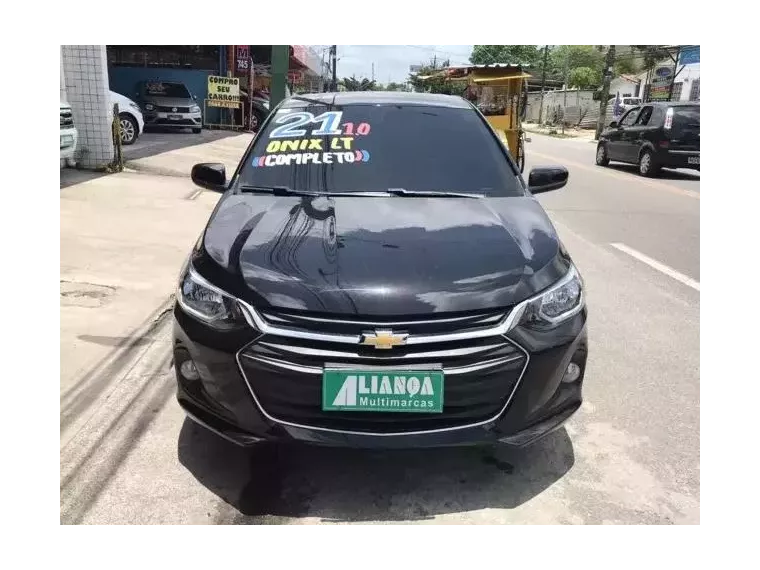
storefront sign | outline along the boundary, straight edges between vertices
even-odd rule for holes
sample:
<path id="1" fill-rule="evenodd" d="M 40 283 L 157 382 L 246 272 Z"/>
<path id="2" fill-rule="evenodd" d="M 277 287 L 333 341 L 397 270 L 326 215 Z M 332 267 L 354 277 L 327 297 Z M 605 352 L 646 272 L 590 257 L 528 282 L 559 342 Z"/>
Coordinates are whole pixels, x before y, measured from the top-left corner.
<path id="1" fill-rule="evenodd" d="M 238 108 L 240 100 L 239 78 L 216 76 L 208 76 L 208 105 L 212 107 Z"/>
<path id="2" fill-rule="evenodd" d="M 694 47 L 683 48 L 680 53 L 679 60 L 679 65 L 684 65 L 695 64 L 700 63 L 700 46 L 692 46 Z"/>
<path id="3" fill-rule="evenodd" d="M 250 59 L 249 46 L 245 45 L 246 46 L 236 46 L 236 71 L 239 73 L 247 73 L 250 68 Z"/>
<path id="4" fill-rule="evenodd" d="M 670 93 L 670 88 L 674 71 L 672 67 L 667 67 L 663 66 L 655 69 L 651 82 L 649 94 L 649 99 L 653 101 L 662 100 L 668 100 Z"/>

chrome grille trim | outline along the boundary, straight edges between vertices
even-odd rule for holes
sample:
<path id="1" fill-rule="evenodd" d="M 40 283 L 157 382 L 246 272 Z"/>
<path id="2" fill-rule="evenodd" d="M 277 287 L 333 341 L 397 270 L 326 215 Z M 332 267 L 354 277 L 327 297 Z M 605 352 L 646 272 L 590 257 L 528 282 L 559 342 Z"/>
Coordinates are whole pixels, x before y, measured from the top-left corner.
<path id="1" fill-rule="evenodd" d="M 472 365 L 449 367 L 444 367 L 443 371 L 445 375 L 452 375 L 465 374 L 483 370 L 512 362 L 521 359 L 522 355 L 516 356 L 503 357 L 485 361 Z M 325 368 L 318 366 L 310 366 L 294 364 L 283 360 L 262 356 L 254 356 L 243 352 L 242 356 L 248 359 L 261 362 L 272 366 L 309 374 L 321 375 Z M 421 370 L 426 365 L 420 365 Z M 379 367 L 378 371 L 383 371 Z"/>
<path id="2" fill-rule="evenodd" d="M 301 330 L 293 328 L 274 325 L 270 323 L 256 311 L 254 307 L 242 300 L 238 299 L 247 322 L 255 329 L 264 334 L 270 335 L 328 342 L 358 345 L 361 339 L 359 334 L 353 335 L 322 333 Z M 441 343 L 505 335 L 509 331 L 515 319 L 516 307 L 508 314 L 495 327 L 477 329 L 455 333 L 433 334 L 415 334 L 407 339 L 406 345 Z M 387 326 L 385 323 L 378 326 Z"/>
<path id="3" fill-rule="evenodd" d="M 316 357 L 343 358 L 353 359 L 387 361 L 388 356 L 378 356 L 366 355 L 353 351 L 346 352 L 308 347 L 304 347 L 274 343 L 264 340 L 258 343 L 259 345 L 276 349 L 281 351 Z M 448 357 L 466 356 L 484 352 L 504 346 L 504 342 L 491 345 L 459 348 L 426 352 L 415 352 L 403 355 L 392 356 L 393 358 L 404 359 L 438 359 Z"/>
<path id="4" fill-rule="evenodd" d="M 530 362 L 530 355 L 523 347 L 513 340 L 501 335 L 510 343 L 525 354 L 525 364 L 517 380 L 504 405 L 499 412 L 489 419 L 465 425 L 425 430 L 394 432 L 376 432 L 344 430 L 305 425 L 287 421 L 281 420 L 269 414 L 263 407 L 257 397 L 246 375 L 241 362 L 241 357 L 246 349 L 259 340 L 260 336 L 242 347 L 235 355 L 238 368 L 253 399 L 260 412 L 268 419 L 275 423 L 301 429 L 351 435 L 375 437 L 392 437 L 421 435 L 446 432 L 479 427 L 496 421 L 508 408 L 522 380 Z"/>
<path id="5" fill-rule="evenodd" d="M 468 321 L 473 325 L 480 325 L 493 323 L 502 320 L 506 313 L 484 314 L 481 318 L 470 316 L 455 317 L 436 319 L 413 320 L 380 322 L 372 321 L 337 319 L 299 315 L 288 313 L 273 314 L 267 311 L 260 311 L 261 316 L 268 321 L 272 321 L 288 323 L 287 317 L 307 321 L 321 323 L 354 324 L 352 325 L 371 327 L 398 327 L 414 325 L 455 323 L 457 322 Z"/>

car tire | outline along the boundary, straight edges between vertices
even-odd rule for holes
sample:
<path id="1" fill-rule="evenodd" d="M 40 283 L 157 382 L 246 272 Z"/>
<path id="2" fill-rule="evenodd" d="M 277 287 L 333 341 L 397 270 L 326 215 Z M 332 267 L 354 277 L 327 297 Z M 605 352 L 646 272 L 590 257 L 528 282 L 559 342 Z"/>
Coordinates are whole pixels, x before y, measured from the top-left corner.
<path id="1" fill-rule="evenodd" d="M 193 128 L 192 131 L 194 134 L 198 134 L 201 133 L 202 129 L 200 128 Z"/>
<path id="2" fill-rule="evenodd" d="M 607 151 L 606 146 L 602 143 L 600 143 L 597 148 L 596 155 L 596 164 L 600 166 L 608 166 L 610 161 Z"/>
<path id="3" fill-rule="evenodd" d="M 252 132 L 257 132 L 260 127 L 264 121 L 264 117 L 262 113 L 257 109 L 253 109 L 250 120 L 250 124 L 249 127 Z"/>
<path id="4" fill-rule="evenodd" d="M 638 166 L 639 174 L 646 177 L 652 177 L 657 175 L 660 169 L 655 160 L 654 154 L 649 150 L 644 150 L 639 157 Z"/>
<path id="5" fill-rule="evenodd" d="M 132 115 L 125 113 L 119 114 L 120 130 L 120 136 L 122 145 L 132 145 L 137 139 L 139 135 L 139 130 L 137 122 Z"/>

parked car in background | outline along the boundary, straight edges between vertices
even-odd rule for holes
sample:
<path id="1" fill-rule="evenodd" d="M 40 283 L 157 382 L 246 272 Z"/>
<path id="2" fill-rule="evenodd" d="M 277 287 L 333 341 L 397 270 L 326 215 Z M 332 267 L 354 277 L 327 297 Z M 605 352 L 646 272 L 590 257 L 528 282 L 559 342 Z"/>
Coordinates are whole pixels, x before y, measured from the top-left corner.
<path id="1" fill-rule="evenodd" d="M 110 91 L 111 104 L 118 104 L 121 139 L 123 145 L 132 145 L 142 133 L 144 126 L 144 120 L 143 115 L 137 103 L 130 99 L 114 91 Z"/>
<path id="2" fill-rule="evenodd" d="M 639 173 L 644 176 L 655 176 L 661 168 L 686 168 L 700 170 L 700 104 L 692 102 L 651 102 L 634 108 L 626 112 L 619 121 L 613 121 L 601 134 L 596 153 L 596 165 L 607 166 L 611 160 L 638 165 Z"/>
<path id="3" fill-rule="evenodd" d="M 195 96 L 191 94 L 187 87 L 182 82 L 170 82 L 157 80 L 143 82 L 138 85 L 137 98 L 144 115 L 145 127 L 156 126 L 174 128 L 191 128 L 194 133 L 200 133 L 202 128 L 202 113 Z"/>
<path id="4" fill-rule="evenodd" d="M 74 155 L 76 147 L 78 135 L 77 130 L 74 125 L 72 108 L 68 103 L 61 101 L 60 104 L 60 166 L 73 166 L 74 160 Z"/>

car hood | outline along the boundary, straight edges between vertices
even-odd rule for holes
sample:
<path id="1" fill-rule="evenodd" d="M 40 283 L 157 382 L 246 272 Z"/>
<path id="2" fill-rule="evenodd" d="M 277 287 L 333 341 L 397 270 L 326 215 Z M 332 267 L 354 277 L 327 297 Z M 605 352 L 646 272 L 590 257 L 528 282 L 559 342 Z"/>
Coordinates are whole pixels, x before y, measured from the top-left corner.
<path id="1" fill-rule="evenodd" d="M 158 97 L 146 95 L 142 99 L 144 103 L 150 103 L 158 106 L 167 107 L 187 107 L 197 104 L 193 99 L 189 98 Z"/>
<path id="2" fill-rule="evenodd" d="M 283 308 L 358 315 L 404 315 L 462 311 L 508 307 L 547 287 L 567 272 L 568 260 L 561 254 L 557 234 L 540 205 L 531 197 L 484 199 L 381 197 L 294 198 L 266 195 L 230 194 L 218 205 L 203 236 L 204 259 L 210 258 L 213 272 L 249 302 Z"/>

